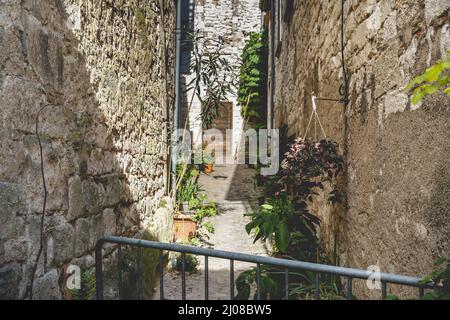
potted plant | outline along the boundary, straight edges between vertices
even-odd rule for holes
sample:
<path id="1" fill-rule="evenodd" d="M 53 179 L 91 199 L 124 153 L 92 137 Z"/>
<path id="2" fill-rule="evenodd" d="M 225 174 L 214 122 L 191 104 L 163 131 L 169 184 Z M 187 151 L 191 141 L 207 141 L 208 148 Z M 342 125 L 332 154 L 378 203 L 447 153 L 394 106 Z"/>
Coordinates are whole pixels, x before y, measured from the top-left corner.
<path id="1" fill-rule="evenodd" d="M 203 156 L 203 171 L 206 173 L 212 173 L 213 171 L 214 156 L 210 153 L 204 153 Z"/>
<path id="2" fill-rule="evenodd" d="M 186 243 L 195 236 L 197 229 L 197 222 L 193 220 L 193 216 L 190 214 L 181 213 L 174 217 L 174 242 L 181 242 Z"/>

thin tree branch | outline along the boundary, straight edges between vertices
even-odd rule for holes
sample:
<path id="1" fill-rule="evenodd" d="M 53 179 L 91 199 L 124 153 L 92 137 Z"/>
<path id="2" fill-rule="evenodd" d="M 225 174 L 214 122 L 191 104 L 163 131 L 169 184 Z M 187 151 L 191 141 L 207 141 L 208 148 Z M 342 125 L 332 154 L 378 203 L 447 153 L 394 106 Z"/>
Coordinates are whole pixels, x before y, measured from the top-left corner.
<path id="1" fill-rule="evenodd" d="M 46 206 L 48 194 L 46 182 L 45 177 L 45 172 L 43 155 L 43 151 L 42 142 L 40 138 L 39 131 L 39 115 L 48 107 L 53 105 L 51 104 L 47 104 L 40 109 L 37 114 L 35 120 L 35 130 L 36 136 L 38 140 L 40 156 L 40 166 L 42 181 L 44 192 L 44 196 L 43 205 L 40 223 L 40 242 L 39 249 L 37 254 L 36 259 L 33 265 L 30 281 L 28 288 L 28 295 L 30 300 L 34 299 L 33 298 L 33 287 L 36 273 L 38 264 L 44 247 L 44 240 L 45 238 L 44 233 L 44 229 Z"/>

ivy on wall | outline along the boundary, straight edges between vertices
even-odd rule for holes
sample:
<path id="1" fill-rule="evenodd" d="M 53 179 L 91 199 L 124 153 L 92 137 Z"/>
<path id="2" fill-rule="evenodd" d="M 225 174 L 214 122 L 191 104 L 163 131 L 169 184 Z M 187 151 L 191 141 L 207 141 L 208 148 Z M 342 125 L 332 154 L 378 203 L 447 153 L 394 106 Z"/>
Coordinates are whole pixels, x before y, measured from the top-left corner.
<path id="1" fill-rule="evenodd" d="M 266 121 L 266 114 L 267 82 L 267 72 L 268 68 L 267 63 L 268 49 L 267 40 L 267 36 L 265 32 L 255 32 L 250 34 L 245 46 L 241 57 L 242 63 L 240 71 L 238 95 L 238 100 L 243 118 L 255 125 L 265 126 Z"/>

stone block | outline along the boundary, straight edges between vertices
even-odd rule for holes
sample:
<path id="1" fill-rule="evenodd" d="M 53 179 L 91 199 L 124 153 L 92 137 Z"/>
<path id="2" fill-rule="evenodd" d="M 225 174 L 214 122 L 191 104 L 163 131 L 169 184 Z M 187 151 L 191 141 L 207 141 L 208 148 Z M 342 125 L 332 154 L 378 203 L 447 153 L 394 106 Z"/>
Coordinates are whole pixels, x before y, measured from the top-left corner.
<path id="1" fill-rule="evenodd" d="M 0 182 L 0 239 L 9 239 L 16 236 L 17 234 L 16 216 L 23 215 L 27 212 L 22 187 L 16 184 Z"/>
<path id="2" fill-rule="evenodd" d="M 74 235 L 75 239 L 74 248 L 75 252 L 75 256 L 79 257 L 80 256 L 90 249 L 90 238 L 91 228 L 89 220 L 84 218 L 81 218 L 76 221 L 75 226 L 75 233 Z"/>
<path id="3" fill-rule="evenodd" d="M 6 262 L 15 262 L 24 261 L 27 259 L 28 249 L 28 244 L 26 240 L 22 239 L 20 240 L 12 239 L 10 240 L 5 242 L 4 247 L 4 254 Z"/>
<path id="4" fill-rule="evenodd" d="M 68 215 L 67 217 L 70 222 L 80 217 L 99 213 L 99 195 L 98 188 L 96 184 L 93 179 L 81 180 L 80 176 L 76 176 L 69 179 L 69 204 Z"/>
<path id="5" fill-rule="evenodd" d="M 101 214 L 97 214 L 99 215 L 92 216 L 90 219 L 90 238 L 89 242 L 90 244 L 90 248 L 94 248 L 98 240 L 99 239 L 104 236 L 105 231 L 103 215 Z"/>
<path id="6" fill-rule="evenodd" d="M 99 212 L 99 205 L 98 188 L 96 184 L 93 179 L 90 179 L 82 181 L 82 194 L 84 209 L 87 214 L 98 214 Z"/>
<path id="7" fill-rule="evenodd" d="M 79 176 L 75 176 L 69 179 L 68 198 L 69 205 L 67 217 L 69 221 L 75 220 L 77 218 L 82 216 L 84 212 L 84 206 L 82 192 L 82 185 L 81 180 Z"/>
<path id="8" fill-rule="evenodd" d="M 429 23 L 433 20 L 442 15 L 446 13 L 450 8 L 450 2 L 447 0 L 426 0 L 425 3 L 425 16 L 427 23 Z"/>
<path id="9" fill-rule="evenodd" d="M 73 257 L 74 253 L 74 239 L 75 237 L 74 232 L 74 228 L 69 224 L 67 223 L 56 226 L 54 230 L 51 232 L 51 236 L 49 240 L 49 245 L 48 252 L 52 253 L 53 259 L 54 264 L 57 266 L 61 265 L 69 260 Z"/>
<path id="10" fill-rule="evenodd" d="M 20 265 L 16 264 L 9 264 L 0 267 L 0 300 L 12 300 L 17 299 L 18 293 L 18 287 L 21 277 L 21 270 Z"/>
<path id="11" fill-rule="evenodd" d="M 59 275 L 57 270 L 53 269 L 45 274 L 41 277 L 35 279 L 33 290 L 33 295 L 34 299 L 41 300 L 60 300 L 62 297 L 59 285 Z"/>
<path id="12" fill-rule="evenodd" d="M 118 204 L 121 200 L 121 198 L 124 192 L 123 186 L 122 182 L 119 177 L 115 176 L 110 176 L 107 178 L 106 187 L 106 193 L 105 204 L 104 202 L 105 207 L 112 207 Z"/>
<path id="13" fill-rule="evenodd" d="M 105 209 L 103 212 L 104 231 L 104 235 L 115 235 L 117 230 L 117 218 L 115 213 L 113 209 Z"/>

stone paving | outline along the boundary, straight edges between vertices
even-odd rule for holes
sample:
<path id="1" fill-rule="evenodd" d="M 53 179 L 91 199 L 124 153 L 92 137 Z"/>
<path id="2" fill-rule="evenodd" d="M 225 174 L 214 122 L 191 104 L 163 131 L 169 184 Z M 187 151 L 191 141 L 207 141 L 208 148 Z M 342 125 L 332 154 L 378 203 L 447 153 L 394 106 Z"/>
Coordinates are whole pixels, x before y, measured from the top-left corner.
<path id="1" fill-rule="evenodd" d="M 257 206 L 257 198 L 260 193 L 254 182 L 255 170 L 245 165 L 233 165 L 229 166 L 215 166 L 213 173 L 209 175 L 203 174 L 199 180 L 210 200 L 217 202 L 219 215 L 208 220 L 215 226 L 215 232 L 208 241 L 208 246 L 215 249 L 259 255 L 266 255 L 266 249 L 263 242 L 253 243 L 253 239 L 246 233 L 245 228 L 248 218 L 244 217 L 244 213 L 253 211 Z M 226 260 L 209 258 L 209 298 L 213 300 L 221 300 L 230 299 L 230 262 Z M 186 276 L 186 291 L 188 300 L 201 300 L 205 298 L 204 283 L 204 258 L 199 256 L 200 264 L 197 272 Z M 169 270 L 164 279 L 165 299 L 181 299 L 181 273 Z M 244 270 L 251 268 L 251 264 L 239 262 L 235 262 L 235 278 Z M 159 299 L 159 288 L 156 288 L 155 298 Z"/>

